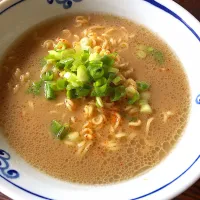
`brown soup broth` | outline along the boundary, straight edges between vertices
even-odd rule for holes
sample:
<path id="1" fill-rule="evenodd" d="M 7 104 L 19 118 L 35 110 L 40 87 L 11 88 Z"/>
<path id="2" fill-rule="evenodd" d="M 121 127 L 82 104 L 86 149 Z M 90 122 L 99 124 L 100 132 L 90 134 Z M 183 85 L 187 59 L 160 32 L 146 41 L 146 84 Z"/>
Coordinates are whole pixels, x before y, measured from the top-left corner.
<path id="1" fill-rule="evenodd" d="M 90 14 L 90 23 L 80 27 L 75 27 L 75 16 L 67 16 L 47 21 L 29 30 L 9 48 L 0 65 L 2 70 L 1 75 L 1 79 L 0 97 L 1 101 L 0 110 L 0 125 L 4 130 L 4 135 L 10 144 L 22 158 L 35 167 L 52 176 L 67 181 L 88 184 L 106 184 L 129 179 L 159 163 L 170 151 L 181 135 L 186 124 L 189 110 L 190 94 L 186 75 L 179 61 L 171 50 L 159 37 L 155 35 L 146 28 L 129 21 L 117 17 L 106 15 Z M 116 27 L 120 29 L 111 34 L 113 38 L 122 38 L 122 33 L 120 27 L 124 27 L 130 35 L 134 35 L 129 40 L 128 49 L 118 53 L 124 61 L 129 63 L 128 67 L 123 69 L 124 71 L 133 70 L 128 76 L 136 80 L 143 80 L 151 84 L 150 88 L 151 96 L 150 103 L 154 113 L 149 116 L 140 114 L 136 116 L 141 119 L 142 123 L 140 127 L 128 127 L 128 119 L 123 119 L 123 123 L 120 125 L 122 130 L 129 134 L 136 133 L 131 139 L 123 138 L 119 140 L 120 149 L 116 151 L 106 151 L 100 144 L 109 138 L 109 120 L 95 133 L 100 135 L 93 146 L 83 158 L 76 157 L 74 147 L 70 147 L 53 138 L 49 131 L 49 126 L 52 120 L 57 119 L 64 123 L 69 121 L 72 116 L 77 118 L 76 123 L 71 127 L 80 132 L 85 121 L 83 109 L 89 100 L 87 98 L 82 100 L 76 100 L 77 109 L 71 113 L 65 106 L 55 106 L 63 101 L 65 94 L 60 94 L 56 100 L 49 101 L 45 99 L 43 94 L 39 96 L 35 96 L 26 94 L 26 84 L 21 84 L 20 80 L 15 78 L 17 75 L 16 68 L 20 69 L 22 74 L 30 73 L 30 80 L 38 80 L 40 76 L 42 58 L 47 55 L 47 49 L 41 47 L 45 40 L 53 40 L 58 37 L 65 38 L 62 29 L 69 29 L 71 33 L 82 37 L 83 30 L 94 25 L 101 25 L 107 28 Z M 165 62 L 161 65 L 157 63 L 152 56 L 148 56 L 144 59 L 139 59 L 136 53 L 138 46 L 141 44 L 159 49 L 165 55 Z M 145 134 L 147 120 L 151 117 L 155 118 L 151 124 L 148 135 Z M 175 113 L 164 123 L 164 114 L 168 111 Z M 117 106 L 121 109 L 126 107 L 125 102 Z M 71 42 L 76 38 L 71 36 L 68 40 Z M 17 83 L 19 88 L 12 90 Z M 12 92 L 16 90 L 15 94 Z"/>

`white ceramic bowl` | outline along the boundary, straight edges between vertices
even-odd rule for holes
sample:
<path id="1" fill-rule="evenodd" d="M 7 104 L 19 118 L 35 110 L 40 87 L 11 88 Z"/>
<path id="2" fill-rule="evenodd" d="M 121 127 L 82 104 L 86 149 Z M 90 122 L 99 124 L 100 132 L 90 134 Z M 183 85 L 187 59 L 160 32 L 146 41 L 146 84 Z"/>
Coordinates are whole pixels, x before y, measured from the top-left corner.
<path id="1" fill-rule="evenodd" d="M 30 27 L 44 20 L 57 15 L 74 13 L 79 12 L 104 12 L 125 17 L 136 22 L 146 26 L 156 33 L 168 43 L 182 62 L 188 76 L 191 89 L 191 109 L 190 116 L 187 127 L 183 136 L 171 153 L 157 166 L 148 172 L 134 179 L 117 184 L 106 186 L 83 186 L 69 183 L 57 180 L 42 173 L 29 165 L 17 155 L 0 135 L 0 191 L 12 198 L 16 200 L 25 200 L 48 199 L 65 200 L 63 199 L 78 200 L 82 199 L 93 200 L 112 199 L 119 200 L 138 199 L 161 200 L 167 200 L 172 198 L 182 192 L 197 180 L 200 176 L 200 129 L 199 125 L 200 119 L 200 86 L 199 82 L 200 72 L 200 61 L 199 57 L 200 47 L 200 25 L 198 21 L 186 11 L 171 0 L 69 0 L 3 0 L 0 4 L 0 47 L 1 45 L 0 57 L 9 45 L 22 33 Z"/>

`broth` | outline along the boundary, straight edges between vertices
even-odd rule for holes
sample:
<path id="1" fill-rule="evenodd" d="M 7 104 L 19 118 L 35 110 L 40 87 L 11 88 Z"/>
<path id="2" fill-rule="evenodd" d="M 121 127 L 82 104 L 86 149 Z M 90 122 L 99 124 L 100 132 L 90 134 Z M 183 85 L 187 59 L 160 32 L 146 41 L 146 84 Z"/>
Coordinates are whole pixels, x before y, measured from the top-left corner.
<path id="1" fill-rule="evenodd" d="M 1 98 L 0 113 L 0 124 L 4 129 L 4 135 L 7 139 L 9 143 L 16 151 L 21 156 L 30 164 L 44 172 L 54 177 L 67 181 L 88 184 L 106 184 L 129 179 L 146 170 L 151 168 L 160 162 L 171 150 L 181 135 L 186 124 L 189 110 L 190 98 L 189 88 L 186 75 L 180 63 L 169 47 L 157 36 L 152 33 L 146 28 L 129 21 L 117 17 L 105 15 L 91 14 L 89 23 L 82 24 L 77 22 L 77 27 L 74 26 L 76 16 L 68 16 L 47 21 L 29 30 L 9 48 L 1 63 L 2 72 L 1 77 L 0 100 Z M 108 151 L 102 146 L 102 142 L 108 141 L 113 137 L 110 134 L 110 126 L 111 120 L 113 114 L 106 116 L 107 120 L 103 122 L 103 125 L 93 134 L 101 136 L 96 138 L 94 143 L 85 156 L 80 157 L 76 155 L 76 150 L 74 146 L 69 146 L 58 140 L 54 139 L 49 132 L 49 128 L 51 121 L 56 119 L 63 123 L 71 121 L 76 122 L 71 124 L 73 131 L 81 132 L 86 121 L 84 110 L 85 105 L 92 101 L 91 97 L 74 100 L 76 106 L 76 110 L 70 112 L 63 103 L 66 94 L 61 91 L 55 100 L 48 101 L 44 98 L 43 94 L 36 96 L 24 93 L 27 89 L 28 80 L 34 81 L 39 79 L 40 75 L 42 58 L 48 54 L 47 49 L 41 46 L 47 40 L 54 40 L 59 37 L 67 39 L 70 43 L 82 36 L 84 30 L 95 25 L 105 26 L 103 30 L 100 28 L 94 30 L 101 36 L 105 31 L 112 27 L 117 27 L 117 31 L 109 31 L 109 40 L 114 37 L 120 44 L 120 39 L 123 41 L 126 35 L 122 34 L 129 34 L 128 43 L 128 48 L 120 51 L 122 72 L 126 79 L 129 77 L 135 80 L 141 80 L 147 82 L 151 85 L 150 90 L 151 95 L 150 104 L 153 110 L 152 114 L 144 115 L 133 111 L 130 117 L 141 119 L 141 125 L 137 127 L 128 126 L 131 120 L 125 117 L 121 112 L 131 112 L 124 100 L 116 105 L 123 120 L 119 128 L 122 133 L 126 133 L 127 137 L 120 138 L 116 143 L 121 147 L 115 151 Z M 142 44 L 157 49 L 164 54 L 165 61 L 160 65 L 153 57 L 145 55 Z M 68 31 L 62 31 L 68 28 L 73 35 L 67 38 Z M 149 119 L 149 130 L 147 132 L 147 123 Z M 107 107 L 103 112 L 110 111 Z M 138 59 L 138 51 L 140 55 Z M 127 111 L 123 110 L 127 107 Z"/>

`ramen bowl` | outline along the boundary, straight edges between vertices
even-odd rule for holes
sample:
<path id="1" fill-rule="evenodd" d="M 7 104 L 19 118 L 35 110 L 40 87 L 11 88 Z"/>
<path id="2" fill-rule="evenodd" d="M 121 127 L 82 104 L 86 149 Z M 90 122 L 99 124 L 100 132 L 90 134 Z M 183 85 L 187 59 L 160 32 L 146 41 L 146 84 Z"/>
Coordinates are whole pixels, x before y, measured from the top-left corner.
<path id="1" fill-rule="evenodd" d="M 11 43 L 26 30 L 35 25 L 49 18 L 64 14 L 85 13 L 107 13 L 123 17 L 145 26 L 162 38 L 171 48 L 182 63 L 187 74 L 191 91 L 191 107 L 188 122 L 183 134 L 179 141 L 174 148 L 162 162 L 150 170 L 135 178 L 115 184 L 97 186 L 70 183 L 59 180 L 42 173 L 25 162 L 8 144 L 1 134 L 0 136 L 0 191 L 11 198 L 18 200 L 54 199 L 58 200 L 67 199 L 75 200 L 86 199 L 90 200 L 94 199 L 107 199 L 126 200 L 131 199 L 166 200 L 171 199 L 185 190 L 200 178 L 200 152 L 199 143 L 200 139 L 199 130 L 200 106 L 200 99 L 199 78 L 200 70 L 198 66 L 200 65 L 199 55 L 200 49 L 200 24 L 195 18 L 177 4 L 172 1 L 150 0 L 84 0 L 4 0 L 0 2 L 0 21 L 1 25 L 0 38 L 1 49 L 0 58 Z"/>

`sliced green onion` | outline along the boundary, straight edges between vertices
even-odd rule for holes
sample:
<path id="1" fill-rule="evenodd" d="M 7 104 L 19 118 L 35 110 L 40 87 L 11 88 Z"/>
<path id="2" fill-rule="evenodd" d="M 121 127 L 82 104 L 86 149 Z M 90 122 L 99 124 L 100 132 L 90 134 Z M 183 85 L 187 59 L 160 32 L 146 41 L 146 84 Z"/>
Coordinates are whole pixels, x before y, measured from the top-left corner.
<path id="1" fill-rule="evenodd" d="M 124 95 L 125 97 L 126 92 L 125 91 L 125 87 L 123 86 L 119 86 L 115 88 L 114 89 L 114 95 L 111 99 L 111 101 L 116 101 L 120 100 Z"/>
<path id="2" fill-rule="evenodd" d="M 80 140 L 80 136 L 78 132 L 72 132 L 68 134 L 67 137 L 68 140 L 74 142 L 76 142 Z"/>
<path id="3" fill-rule="evenodd" d="M 49 80 L 48 84 L 49 83 L 51 88 L 53 91 L 57 91 L 57 86 L 56 81 L 52 81 L 50 82 Z"/>
<path id="4" fill-rule="evenodd" d="M 111 66 L 115 65 L 114 64 L 114 60 L 112 56 L 107 55 L 103 56 L 104 57 L 100 60 L 102 61 L 104 65 Z"/>
<path id="5" fill-rule="evenodd" d="M 45 57 L 44 58 L 46 62 L 46 64 L 55 64 L 57 60 L 53 57 L 52 59 L 52 56 L 49 55 Z M 45 64 L 43 67 L 45 68 Z"/>
<path id="6" fill-rule="evenodd" d="M 150 46 L 140 45 L 139 44 L 138 49 L 139 49 L 137 53 L 137 55 L 138 57 L 144 59 L 142 58 L 146 58 L 147 55 L 152 55 L 154 57 L 155 61 L 156 61 L 160 64 L 163 64 L 165 60 L 164 57 L 163 53 L 160 51 Z"/>
<path id="7" fill-rule="evenodd" d="M 90 61 L 100 61 L 101 60 L 101 56 L 97 53 L 92 53 L 91 55 L 90 53 L 89 60 Z"/>
<path id="8" fill-rule="evenodd" d="M 128 100 L 128 104 L 132 105 L 133 104 L 139 100 L 140 98 L 140 94 L 136 91 L 133 95 L 133 97 Z"/>
<path id="9" fill-rule="evenodd" d="M 67 86 L 67 92 L 66 94 L 67 98 L 72 99 L 79 98 L 83 97 L 88 96 L 91 90 L 91 86 L 86 84 L 82 84 L 82 85 L 78 87 L 74 87 L 73 85 L 69 84 Z"/>
<path id="10" fill-rule="evenodd" d="M 78 81 L 78 79 L 75 73 L 67 72 L 64 74 L 64 78 L 66 78 L 68 82 L 71 82 L 69 83 L 73 82 Z"/>
<path id="11" fill-rule="evenodd" d="M 129 97 L 133 97 L 133 95 L 137 92 L 135 88 L 132 86 L 130 86 L 125 89 L 126 91 L 126 95 Z"/>
<path id="12" fill-rule="evenodd" d="M 76 99 L 77 97 L 76 93 L 76 89 L 70 89 L 72 90 L 67 90 L 66 95 L 67 98 L 70 99 Z"/>
<path id="13" fill-rule="evenodd" d="M 51 123 L 51 131 L 57 139 L 62 140 L 65 138 L 68 133 L 70 128 L 69 125 L 64 125 L 66 126 L 61 125 L 60 123 L 55 120 L 54 119 Z"/>
<path id="14" fill-rule="evenodd" d="M 94 89 L 91 94 L 91 96 L 93 96 L 102 97 L 107 95 L 108 85 L 106 84 L 103 85 L 98 87 L 94 87 Z"/>
<path id="15" fill-rule="evenodd" d="M 90 94 L 90 89 L 85 88 L 81 87 L 77 88 L 76 89 L 76 94 L 77 98 L 79 98 L 83 97 L 88 96 L 89 92 Z"/>
<path id="16" fill-rule="evenodd" d="M 66 86 L 66 80 L 64 79 L 58 79 L 56 83 L 57 89 L 58 90 L 65 90 Z"/>
<path id="17" fill-rule="evenodd" d="M 149 104 L 145 104 L 141 106 L 140 111 L 141 113 L 150 114 L 152 113 L 152 109 L 150 105 Z"/>
<path id="18" fill-rule="evenodd" d="M 87 68 L 93 68 L 97 67 L 102 68 L 103 66 L 103 62 L 99 60 L 93 60 L 89 62 L 89 67 Z"/>
<path id="19" fill-rule="evenodd" d="M 150 86 L 149 84 L 143 81 L 137 81 L 136 84 L 137 82 L 137 86 L 138 90 L 143 92 L 144 91 L 148 90 Z"/>
<path id="20" fill-rule="evenodd" d="M 107 71 L 105 76 L 108 77 L 107 81 L 109 84 L 115 79 L 117 75 L 114 73 L 110 72 L 109 74 Z"/>
<path id="21" fill-rule="evenodd" d="M 62 126 L 58 121 L 54 120 L 51 122 L 51 129 L 52 133 L 56 133 L 60 131 L 59 130 L 63 127 Z"/>
<path id="22" fill-rule="evenodd" d="M 148 47 L 145 49 L 149 52 L 153 52 L 154 50 L 154 48 L 152 47 Z"/>
<path id="23" fill-rule="evenodd" d="M 56 68 L 60 70 L 64 69 L 65 65 L 63 63 L 59 62 L 57 62 L 55 66 Z"/>
<path id="24" fill-rule="evenodd" d="M 72 66 L 71 69 L 72 72 L 76 72 L 79 66 L 82 65 L 83 65 L 83 64 L 82 60 L 78 59 L 74 61 Z"/>
<path id="25" fill-rule="evenodd" d="M 101 78 L 95 81 L 94 86 L 95 87 L 99 87 L 106 84 L 107 83 L 107 79 L 104 77 Z"/>
<path id="26" fill-rule="evenodd" d="M 133 104 L 140 99 L 140 95 L 138 91 L 132 86 L 130 86 L 126 88 L 126 95 L 129 97 L 128 104 L 131 104 L 129 105 Z"/>
<path id="27" fill-rule="evenodd" d="M 76 53 L 74 49 L 67 49 L 60 52 L 60 59 L 58 60 L 63 60 L 69 58 L 71 58 L 76 55 L 74 54 Z"/>
<path id="28" fill-rule="evenodd" d="M 96 103 L 97 107 L 103 107 L 103 102 L 101 98 L 100 97 L 96 97 Z"/>
<path id="29" fill-rule="evenodd" d="M 85 51 L 81 54 L 81 58 L 82 62 L 87 62 L 89 59 L 90 54 L 89 51 L 83 50 Z"/>
<path id="30" fill-rule="evenodd" d="M 44 89 L 46 99 L 51 100 L 51 99 L 55 99 L 56 95 L 55 97 L 55 93 L 51 86 L 51 83 L 49 82 L 45 82 Z"/>
<path id="31" fill-rule="evenodd" d="M 68 82 L 66 89 L 69 90 L 75 89 L 78 88 L 73 85 L 74 84 L 69 83 Z"/>
<path id="32" fill-rule="evenodd" d="M 55 47 L 55 50 L 50 50 L 49 55 L 44 58 L 46 63 L 52 63 L 48 66 L 50 66 L 52 71 L 44 73 L 41 78 L 45 81 L 45 95 L 47 99 L 54 99 L 56 92 L 61 91 L 66 91 L 67 98 L 72 99 L 80 98 L 88 96 L 97 97 L 97 106 L 101 107 L 103 104 L 101 97 L 109 97 L 111 101 L 118 101 L 126 95 L 128 99 L 128 104 L 133 104 L 140 99 L 140 94 L 137 92 L 143 92 L 149 89 L 149 85 L 144 82 L 137 82 L 138 91 L 132 86 L 126 88 L 122 83 L 122 78 L 118 75 L 119 69 L 114 67 L 115 59 L 117 54 L 114 53 L 103 56 L 97 53 L 94 53 L 91 48 L 92 40 L 87 37 L 80 40 L 80 45 L 81 46 L 77 45 L 73 48 L 67 48 L 66 44 L 60 41 Z M 156 50 L 151 47 L 144 46 L 146 48 L 138 50 L 143 51 L 147 54 L 154 54 Z M 49 69 L 44 70 L 48 71 Z M 141 107 L 143 106 L 139 104 Z"/>
<path id="33" fill-rule="evenodd" d="M 104 70 L 102 66 L 103 66 L 103 63 L 100 61 L 90 61 L 88 69 L 90 74 L 94 80 L 96 80 L 100 78 L 104 75 Z"/>
<path id="34" fill-rule="evenodd" d="M 65 59 L 64 59 L 59 62 L 63 64 L 66 66 L 70 65 L 74 62 L 74 58 L 70 57 Z"/>
<path id="35" fill-rule="evenodd" d="M 80 65 L 77 70 L 77 76 L 78 80 L 84 82 L 88 82 L 89 80 L 89 76 L 87 70 L 87 69 L 84 65 Z"/>
<path id="36" fill-rule="evenodd" d="M 54 50 L 49 50 L 48 53 L 49 51 L 49 55 L 45 58 L 48 59 L 61 60 L 62 58 L 61 52 L 58 52 Z"/>
<path id="37" fill-rule="evenodd" d="M 58 69 L 63 69 L 64 67 L 65 71 L 67 71 L 71 68 L 73 61 L 74 63 L 74 58 L 68 58 L 61 60 L 61 61 L 56 63 L 56 67 L 60 68 Z"/>
<path id="38" fill-rule="evenodd" d="M 49 72 L 44 72 L 46 73 L 42 74 L 41 78 L 43 79 L 41 80 L 48 81 L 52 81 L 54 76 L 53 72 L 51 71 L 47 71 Z"/>
<path id="39" fill-rule="evenodd" d="M 120 78 L 122 77 L 116 76 L 118 77 L 114 78 L 114 80 L 112 81 L 115 85 L 119 85 L 122 79 Z"/>
<path id="40" fill-rule="evenodd" d="M 72 81 L 71 83 L 70 81 L 69 87 L 76 88 L 83 87 L 84 83 L 79 81 Z M 67 87 L 68 89 L 68 86 Z"/>
<path id="41" fill-rule="evenodd" d="M 147 100 L 141 99 L 139 102 L 140 107 L 140 111 L 141 113 L 150 114 L 152 113 L 152 109 L 150 105 L 149 105 Z"/>
<path id="42" fill-rule="evenodd" d="M 109 67 L 111 68 L 108 68 L 108 72 L 117 74 L 119 71 L 119 69 L 113 67 Z"/>
<path id="43" fill-rule="evenodd" d="M 43 84 L 43 80 L 41 80 L 37 82 L 33 82 L 32 85 L 28 88 L 27 92 L 28 94 L 39 95 L 41 91 L 41 88 Z"/>
<path id="44" fill-rule="evenodd" d="M 154 50 L 152 53 L 152 54 L 154 58 L 159 64 L 163 64 L 164 62 L 164 56 L 162 52 L 158 50 Z"/>

